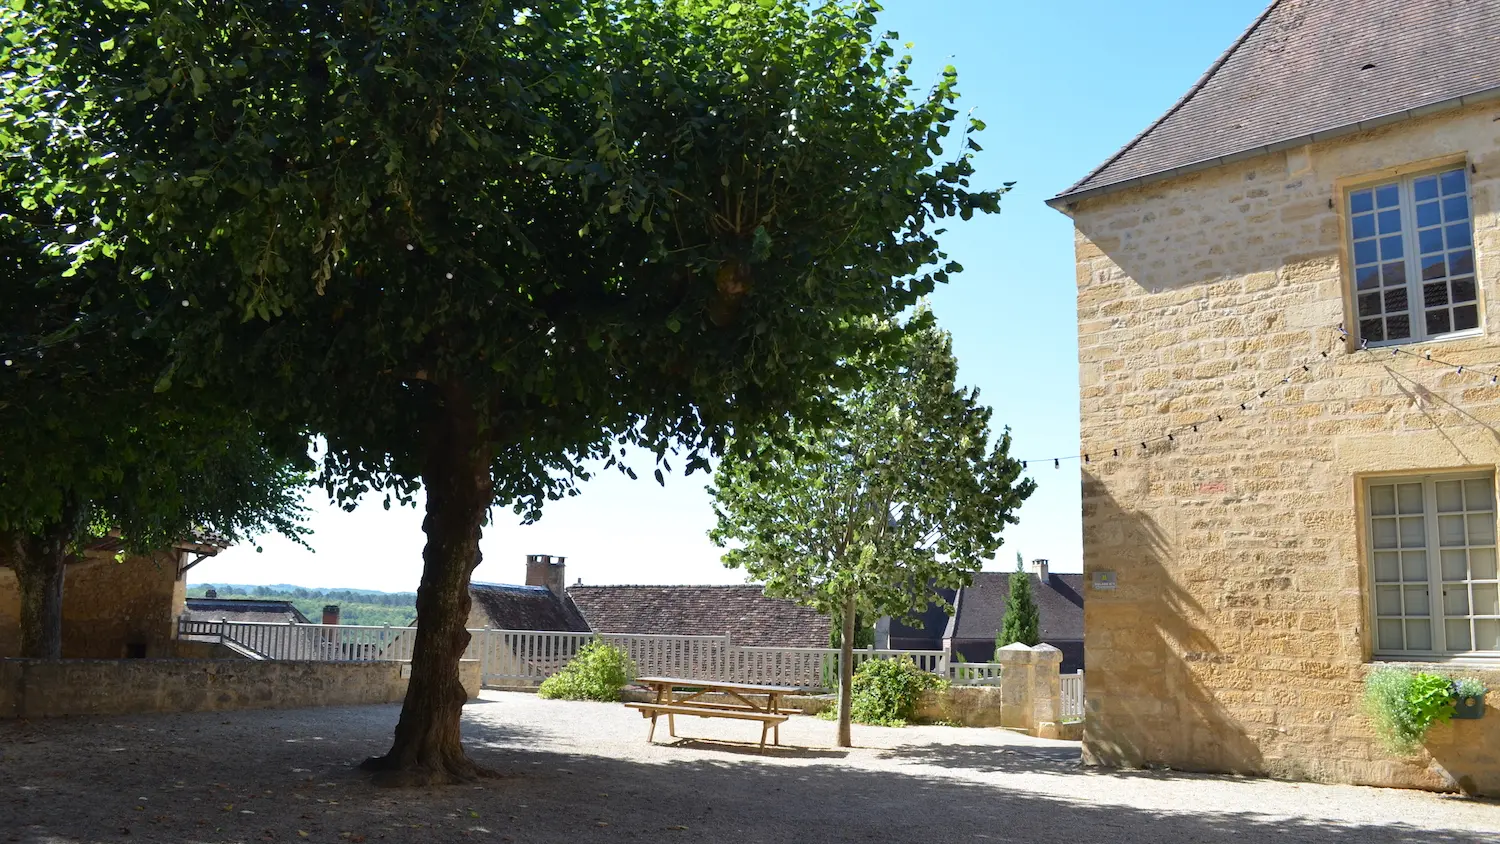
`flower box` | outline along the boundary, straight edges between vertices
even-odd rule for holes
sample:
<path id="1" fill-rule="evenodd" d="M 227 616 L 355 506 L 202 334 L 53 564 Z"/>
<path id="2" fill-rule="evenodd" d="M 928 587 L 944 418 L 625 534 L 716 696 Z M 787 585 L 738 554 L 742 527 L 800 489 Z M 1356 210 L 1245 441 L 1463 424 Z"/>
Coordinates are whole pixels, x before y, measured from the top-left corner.
<path id="1" fill-rule="evenodd" d="M 1474 696 L 1456 697 L 1453 718 L 1458 719 L 1477 719 L 1483 716 L 1485 708 L 1484 694 Z"/>

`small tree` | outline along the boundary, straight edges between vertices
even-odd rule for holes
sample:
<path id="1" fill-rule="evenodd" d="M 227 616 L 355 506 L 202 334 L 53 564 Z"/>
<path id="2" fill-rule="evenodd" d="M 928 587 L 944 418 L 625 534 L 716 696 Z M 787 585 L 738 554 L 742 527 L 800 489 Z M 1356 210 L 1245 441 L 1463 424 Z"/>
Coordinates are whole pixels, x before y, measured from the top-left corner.
<path id="1" fill-rule="evenodd" d="M 836 422 L 794 422 L 787 436 L 761 435 L 737 444 L 717 469 L 713 491 L 718 522 L 710 537 L 721 546 L 735 545 L 723 557 L 729 567 L 742 567 L 765 584 L 767 593 L 800 601 L 841 622 L 839 745 L 850 746 L 851 668 L 857 616 L 908 615 L 926 606 L 933 586 L 961 586 L 1000 545 L 1003 525 L 1015 523 L 1014 511 L 1035 488 L 1031 479 L 1020 480 L 1021 463 L 1009 457 L 1009 432 L 990 447 L 989 409 L 977 403 L 977 391 L 956 388 L 957 365 L 948 335 L 937 328 L 929 313 L 921 310 L 903 330 L 890 330 L 885 343 L 850 360 L 850 366 L 865 375 L 857 386 L 831 396 Z"/>
<path id="2" fill-rule="evenodd" d="M 1009 577 L 1006 606 L 1001 628 L 996 639 L 996 650 L 1006 645 L 1018 642 L 1032 647 L 1039 643 L 1039 615 L 1032 591 L 1030 575 L 1024 571 L 1021 555 L 1017 553 L 1016 569 Z"/>

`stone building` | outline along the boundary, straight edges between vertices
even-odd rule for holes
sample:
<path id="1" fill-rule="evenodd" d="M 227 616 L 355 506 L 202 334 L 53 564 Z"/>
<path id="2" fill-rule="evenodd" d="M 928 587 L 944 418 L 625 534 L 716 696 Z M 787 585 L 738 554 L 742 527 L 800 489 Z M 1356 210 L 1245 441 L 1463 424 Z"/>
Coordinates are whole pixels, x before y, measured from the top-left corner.
<path id="1" fill-rule="evenodd" d="M 1500 3 L 1398 0 L 1277 0 L 1167 113 L 1081 181 L 1048 202 L 1076 224 L 1088 685 L 1085 754 L 1094 763 L 1257 773 L 1289 778 L 1500 793 L 1500 695 L 1491 690 L 1487 717 L 1434 728 L 1422 755 L 1402 759 L 1383 752 L 1359 706 L 1363 679 L 1373 665 L 1392 663 L 1500 683 L 1500 587 L 1496 567 L 1496 467 L 1500 460 L 1500 317 L 1487 311 L 1500 296 Z"/>
<path id="2" fill-rule="evenodd" d="M 62 631 L 63 658 L 107 659 L 176 656 L 176 620 L 185 607 L 185 573 L 200 559 L 217 554 L 223 547 L 218 540 L 200 537 L 177 543 L 174 547 L 147 555 L 128 556 L 117 561 L 118 543 L 107 538 L 92 545 L 80 559 L 65 568 Z M 0 658 L 18 656 L 20 600 L 14 571 L 0 567 Z"/>

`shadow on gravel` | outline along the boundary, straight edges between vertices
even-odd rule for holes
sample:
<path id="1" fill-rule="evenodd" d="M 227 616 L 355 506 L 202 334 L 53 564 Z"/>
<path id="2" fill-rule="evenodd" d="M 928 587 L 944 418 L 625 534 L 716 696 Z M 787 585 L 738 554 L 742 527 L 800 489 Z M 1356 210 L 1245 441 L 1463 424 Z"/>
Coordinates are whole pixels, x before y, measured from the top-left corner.
<path id="1" fill-rule="evenodd" d="M 712 739 L 688 738 L 680 738 L 672 742 L 658 742 L 669 746 L 712 751 L 758 758 L 809 759 L 841 759 L 848 756 L 849 751 L 826 748 L 809 748 L 783 745 L 779 746 L 767 745 L 762 753 L 759 743 L 744 743 Z"/>
<path id="2" fill-rule="evenodd" d="M 356 749 L 390 740 L 384 715 L 347 722 L 343 743 L 289 744 L 266 735 L 276 716 L 237 719 L 231 731 L 216 731 L 213 743 L 195 740 L 196 719 L 138 721 L 119 729 L 111 725 L 63 725 L 35 747 L 0 747 L 0 842 L 102 844 L 106 842 L 435 842 L 534 842 L 699 841 L 774 844 L 841 842 L 982 841 L 1021 844 L 1189 844 L 1258 844 L 1272 841 L 1329 844 L 1451 844 L 1500 840 L 1494 835 L 1401 825 L 1355 825 L 1305 819 L 1287 820 L 1254 813 L 1158 812 L 1064 800 L 925 771 L 878 771 L 836 761 L 761 760 L 752 755 L 642 761 L 533 749 L 547 737 L 486 723 L 465 722 L 465 739 L 475 761 L 499 771 L 504 777 L 467 786 L 399 791 L 377 789 L 350 767 L 363 756 Z M 948 754 L 953 768 L 1005 763 L 1031 770 L 1070 765 L 1051 748 L 1021 748 L 1002 763 L 980 763 L 956 750 Z M 128 749 L 120 753 L 102 753 L 101 736 Z M 178 743 L 164 729 L 185 729 L 189 739 Z M 1289 811 L 1285 806 L 1257 806 L 1266 812 Z M 319 727 L 331 731 L 337 722 L 325 719 Z"/>

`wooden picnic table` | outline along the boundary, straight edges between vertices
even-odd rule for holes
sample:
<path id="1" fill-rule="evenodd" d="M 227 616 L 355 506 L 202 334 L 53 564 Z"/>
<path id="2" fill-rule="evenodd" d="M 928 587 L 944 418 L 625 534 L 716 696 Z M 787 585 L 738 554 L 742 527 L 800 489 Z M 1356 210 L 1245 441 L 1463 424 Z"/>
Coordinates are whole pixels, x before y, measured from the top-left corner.
<path id="1" fill-rule="evenodd" d="M 689 678 L 657 677 L 640 677 L 634 682 L 654 691 L 654 701 L 647 703 L 627 703 L 628 707 L 638 709 L 643 716 L 652 720 L 647 742 L 653 740 L 657 719 L 662 715 L 667 715 L 670 735 L 676 737 L 674 716 L 680 714 L 706 718 L 713 717 L 760 721 L 763 725 L 760 746 L 763 753 L 768 732 L 773 735 L 773 743 L 779 746 L 779 727 L 793 710 L 782 710 L 780 703 L 784 696 L 802 693 L 798 687 L 715 681 Z M 720 702 L 704 700 L 703 696 L 712 693 L 726 694 L 738 702 Z M 764 702 L 754 699 L 764 695 Z"/>

